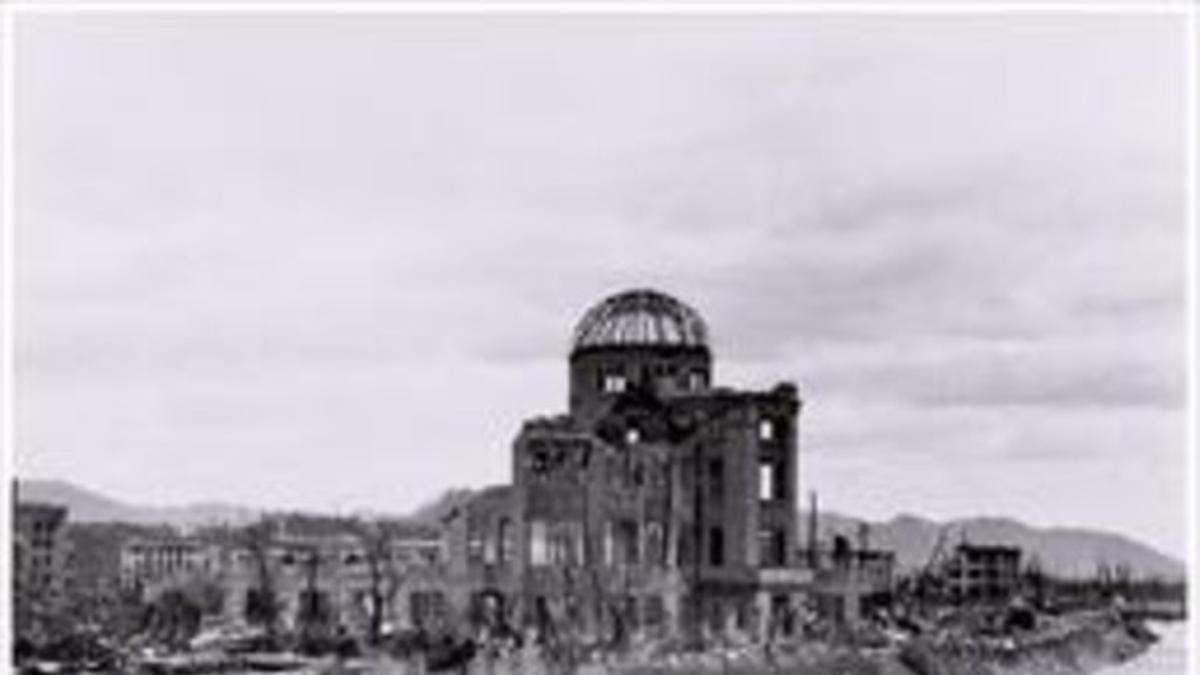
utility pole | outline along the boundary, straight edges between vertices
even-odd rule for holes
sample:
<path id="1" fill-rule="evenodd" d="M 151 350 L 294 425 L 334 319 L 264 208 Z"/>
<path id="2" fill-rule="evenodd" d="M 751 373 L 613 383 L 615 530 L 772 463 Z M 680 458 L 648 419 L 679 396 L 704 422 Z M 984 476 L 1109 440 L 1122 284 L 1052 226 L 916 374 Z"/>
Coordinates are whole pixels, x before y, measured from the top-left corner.
<path id="1" fill-rule="evenodd" d="M 702 443 L 696 441 L 694 445 L 693 460 L 693 521 L 692 582 L 689 589 L 692 594 L 693 615 L 691 623 L 696 647 L 703 648 L 702 635 L 702 601 L 699 589 L 704 548 L 703 543 L 703 505 L 702 482 L 703 476 Z"/>
<path id="2" fill-rule="evenodd" d="M 809 566 L 815 572 L 819 563 L 819 557 L 817 549 L 819 540 L 818 535 L 819 520 L 818 517 L 818 503 L 816 490 L 809 492 L 810 501 L 807 551 Z"/>

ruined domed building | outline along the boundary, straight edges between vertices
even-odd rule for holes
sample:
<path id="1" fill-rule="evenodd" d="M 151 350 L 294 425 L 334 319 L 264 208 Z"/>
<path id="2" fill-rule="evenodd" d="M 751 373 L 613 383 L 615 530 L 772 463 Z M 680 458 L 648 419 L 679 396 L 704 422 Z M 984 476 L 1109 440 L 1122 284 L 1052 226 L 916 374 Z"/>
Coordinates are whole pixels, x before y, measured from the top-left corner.
<path id="1" fill-rule="evenodd" d="M 451 602 L 477 620 L 530 626 L 543 631 L 571 631 L 617 638 L 639 631 L 675 634 L 738 630 L 760 635 L 769 630 L 790 631 L 810 575 L 797 558 L 797 433 L 800 402 L 794 384 L 782 383 L 767 391 L 736 390 L 715 385 L 708 326 L 696 310 L 671 296 L 652 290 L 632 290 L 608 297 L 587 311 L 575 328 L 569 356 L 569 400 L 566 414 L 527 419 L 512 445 L 512 484 L 487 489 L 448 519 Z"/>

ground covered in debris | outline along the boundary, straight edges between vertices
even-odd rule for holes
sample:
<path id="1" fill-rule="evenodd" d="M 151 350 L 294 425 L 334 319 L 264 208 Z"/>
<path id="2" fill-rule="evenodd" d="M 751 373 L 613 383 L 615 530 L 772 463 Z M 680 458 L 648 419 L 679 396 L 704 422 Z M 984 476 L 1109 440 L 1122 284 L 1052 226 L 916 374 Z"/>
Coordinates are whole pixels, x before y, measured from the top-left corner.
<path id="1" fill-rule="evenodd" d="M 609 652 L 549 653 L 532 645 L 508 651 L 481 651 L 468 661 L 445 668 L 422 662 L 391 660 L 368 660 L 324 664 L 314 670 L 320 675 L 407 675 L 411 673 L 456 672 L 468 675 L 668 675 L 764 675 L 771 673 L 806 675 L 1082 675 L 1141 654 L 1155 639 L 1141 624 L 1099 614 L 1082 619 L 1073 617 L 1021 638 L 970 638 L 948 631 L 878 647 L 810 641 L 789 644 L 728 646 L 692 652 L 669 644 L 647 643 L 633 646 L 622 655 Z"/>
<path id="2" fill-rule="evenodd" d="M 967 638 L 947 632 L 908 640 L 880 648 L 804 644 L 767 654 L 762 650 L 677 656 L 641 664 L 624 664 L 607 671 L 624 675 L 674 675 L 678 673 L 723 673 L 753 675 L 764 673 L 786 673 L 798 675 L 1012 675 L 1034 673 L 1041 675 L 1079 675 L 1092 672 L 1103 666 L 1125 661 L 1142 653 L 1155 639 L 1140 623 L 1132 623 L 1113 617 L 1098 615 L 1082 620 L 1068 620 L 1023 638 Z"/>

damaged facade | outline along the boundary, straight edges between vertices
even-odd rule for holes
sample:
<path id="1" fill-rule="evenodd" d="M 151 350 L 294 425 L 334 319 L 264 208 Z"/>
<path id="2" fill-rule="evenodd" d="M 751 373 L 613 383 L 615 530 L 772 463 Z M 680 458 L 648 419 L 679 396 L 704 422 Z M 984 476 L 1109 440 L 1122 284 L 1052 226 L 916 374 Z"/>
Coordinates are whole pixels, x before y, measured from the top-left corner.
<path id="1" fill-rule="evenodd" d="M 813 597 L 817 615 L 836 628 L 852 628 L 860 626 L 891 605 L 894 585 L 895 555 L 894 551 L 871 548 L 865 537 L 861 537 L 857 545 L 852 545 L 847 537 L 835 535 L 829 548 L 809 548 L 805 552 L 814 571 Z"/>
<path id="2" fill-rule="evenodd" d="M 448 522 L 452 588 L 474 616 L 549 632 L 567 630 L 619 638 L 635 631 L 697 635 L 738 630 L 751 635 L 792 632 L 811 574 L 796 557 L 797 427 L 801 403 L 794 384 L 782 383 L 766 391 L 747 391 L 715 386 L 707 325 L 696 311 L 670 296 L 648 289 L 615 294 L 589 310 L 576 327 L 569 360 L 569 398 L 566 414 L 527 419 L 512 446 L 512 485 L 489 489 Z"/>
<path id="3" fill-rule="evenodd" d="M 387 523 L 369 529 L 359 527 L 330 532 L 278 532 L 258 544 L 242 544 L 226 549 L 221 581 L 225 596 L 224 613 L 232 621 L 254 616 L 259 594 L 269 587 L 282 629 L 336 631 L 342 627 L 358 634 L 424 627 L 428 629 L 444 621 L 445 547 L 439 532 L 407 527 L 398 532 L 385 532 Z"/>
<path id="4" fill-rule="evenodd" d="M 69 511 L 66 507 L 52 504 L 14 500 L 12 547 L 13 618 L 15 626 L 22 630 L 38 628 L 63 605 L 68 573 L 68 559 L 72 553 L 66 535 Z"/>
<path id="5" fill-rule="evenodd" d="M 399 521 L 339 522 L 334 519 L 265 518 L 256 526 L 231 532 L 213 532 L 190 535 L 133 536 L 119 544 L 119 580 L 121 587 L 138 595 L 143 601 L 154 602 L 168 592 L 179 591 L 207 599 L 216 596 L 215 611 L 227 624 L 264 623 L 268 614 L 278 630 L 297 632 L 310 631 L 333 633 L 343 629 L 359 634 L 441 626 L 447 619 L 445 540 L 436 528 Z"/>
<path id="6" fill-rule="evenodd" d="M 946 561 L 943 571 L 953 597 L 960 602 L 1006 602 L 1017 593 L 1020 583 L 1020 569 L 1022 550 L 1016 546 L 972 544 L 964 541 L 955 548 L 952 556 Z"/>
<path id="7" fill-rule="evenodd" d="M 157 537 L 133 537 L 121 543 L 119 551 L 119 582 L 122 588 L 139 590 L 150 595 L 156 595 L 163 590 L 204 582 L 218 575 L 222 551 L 216 546 L 193 538 L 180 536 L 161 536 Z"/>

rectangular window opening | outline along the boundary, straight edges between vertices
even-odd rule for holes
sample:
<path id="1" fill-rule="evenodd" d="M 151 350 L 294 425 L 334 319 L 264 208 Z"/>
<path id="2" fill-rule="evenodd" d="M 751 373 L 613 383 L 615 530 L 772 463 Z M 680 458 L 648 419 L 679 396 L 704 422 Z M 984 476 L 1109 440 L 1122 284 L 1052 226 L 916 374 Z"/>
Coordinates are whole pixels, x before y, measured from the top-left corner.
<path id="1" fill-rule="evenodd" d="M 764 419 L 759 422 L 759 440 L 768 441 L 774 440 L 775 436 L 775 426 L 772 420 Z"/>
<path id="2" fill-rule="evenodd" d="M 777 481 L 776 476 L 776 467 L 774 461 L 762 460 L 759 465 L 759 498 L 763 501 L 769 501 L 774 499 Z"/>
<path id="3" fill-rule="evenodd" d="M 709 533 L 709 564 L 713 567 L 720 567 L 724 565 L 724 557 L 725 550 L 723 529 L 719 527 L 712 527 Z"/>
<path id="4" fill-rule="evenodd" d="M 713 500 L 718 502 L 724 499 L 725 490 L 724 461 L 720 458 L 714 458 L 709 460 L 708 472 L 709 476 L 709 490 L 710 496 Z"/>
<path id="5" fill-rule="evenodd" d="M 541 566 L 549 564 L 549 554 L 547 538 L 547 527 L 545 521 L 539 520 L 534 520 L 529 523 L 529 552 L 530 564 L 536 566 Z"/>
<path id="6" fill-rule="evenodd" d="M 605 374 L 602 379 L 602 390 L 606 393 L 621 393 L 625 391 L 627 387 L 627 382 L 625 376 L 618 374 Z"/>

